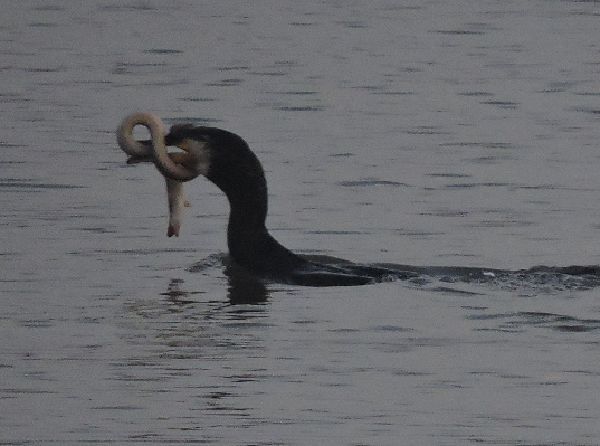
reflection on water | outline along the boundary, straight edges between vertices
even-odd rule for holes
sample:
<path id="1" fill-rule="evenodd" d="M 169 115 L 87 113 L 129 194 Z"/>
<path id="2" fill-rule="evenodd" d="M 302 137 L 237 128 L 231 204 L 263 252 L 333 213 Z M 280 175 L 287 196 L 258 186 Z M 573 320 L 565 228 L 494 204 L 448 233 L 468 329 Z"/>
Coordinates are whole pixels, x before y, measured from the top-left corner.
<path id="1" fill-rule="evenodd" d="M 225 272 L 228 278 L 228 296 L 232 305 L 243 304 L 254 304 L 264 302 L 268 299 L 268 293 L 265 284 L 252 275 L 245 271 L 231 271 L 239 268 L 234 265 L 229 265 Z"/>
<path id="2" fill-rule="evenodd" d="M 212 255 L 192 265 L 186 269 L 192 273 L 205 273 L 216 268 L 222 269 L 227 281 L 227 297 L 231 305 L 244 304 L 255 304 L 265 302 L 268 298 L 268 292 L 265 281 L 230 261 L 229 256 L 225 255 Z M 173 280 L 169 286 L 169 296 L 174 285 Z M 178 280 L 177 284 L 181 283 Z"/>
<path id="3" fill-rule="evenodd" d="M 224 272 L 227 278 L 228 285 L 227 290 L 227 297 L 231 305 L 250 304 L 258 304 L 266 302 L 269 296 L 267 288 L 264 281 L 241 268 L 229 263 L 225 268 Z M 171 301 L 179 303 L 190 303 L 194 301 L 187 298 L 193 298 L 194 294 L 200 294 L 181 290 L 184 282 L 182 279 L 171 279 L 167 291 L 163 294 L 168 296 Z"/>

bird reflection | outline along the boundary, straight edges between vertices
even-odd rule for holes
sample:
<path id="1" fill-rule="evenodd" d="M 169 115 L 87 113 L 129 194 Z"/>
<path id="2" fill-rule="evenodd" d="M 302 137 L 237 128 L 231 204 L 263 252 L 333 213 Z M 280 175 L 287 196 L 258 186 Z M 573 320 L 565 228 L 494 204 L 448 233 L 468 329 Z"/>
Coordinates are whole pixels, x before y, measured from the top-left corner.
<path id="1" fill-rule="evenodd" d="M 196 293 L 185 291 L 181 289 L 181 286 L 184 282 L 184 280 L 179 278 L 172 278 L 170 281 L 166 292 L 160 294 L 168 297 L 171 302 L 183 305 L 188 304 L 195 303 L 194 300 L 189 299 L 189 297 Z"/>
<path id="2" fill-rule="evenodd" d="M 255 276 L 244 269 L 229 262 L 224 265 L 224 272 L 228 282 L 227 293 L 228 300 L 231 305 L 249 305 L 265 303 L 268 299 L 269 295 L 267 288 L 264 283 Z M 174 303 L 183 304 L 196 303 L 190 297 L 198 292 L 183 291 L 182 287 L 184 280 L 180 278 L 171 279 L 166 291 L 163 295 L 168 296 L 169 300 Z"/>
<path id="3" fill-rule="evenodd" d="M 257 304 L 266 302 L 268 297 L 268 291 L 264 283 L 255 276 L 243 268 L 229 262 L 225 267 L 224 271 L 228 281 L 228 296 L 229 300 L 232 305 L 243 304 Z"/>

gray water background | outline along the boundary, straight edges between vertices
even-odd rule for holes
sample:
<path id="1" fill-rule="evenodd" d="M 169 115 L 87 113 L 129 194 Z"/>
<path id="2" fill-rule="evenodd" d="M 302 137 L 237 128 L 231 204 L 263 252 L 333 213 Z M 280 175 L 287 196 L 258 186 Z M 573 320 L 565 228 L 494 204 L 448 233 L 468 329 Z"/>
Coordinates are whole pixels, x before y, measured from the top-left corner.
<path id="1" fill-rule="evenodd" d="M 302 1 L 210 2 L 110 1 L 6 1 L 0 18 L 0 238 L 0 445 L 52 444 L 509 445 L 594 445 L 600 443 L 600 307 L 597 288 L 579 290 L 528 283 L 510 287 L 487 284 L 386 283 L 354 288 L 310 288 L 271 284 L 257 290 L 231 283 L 218 259 L 226 252 L 225 229 L 229 205 L 216 187 L 201 178 L 186 186 L 192 203 L 179 239 L 167 239 L 164 182 L 150 165 L 127 166 L 113 136 L 118 122 L 131 111 L 152 111 L 167 121 L 217 125 L 242 135 L 263 161 L 270 186 L 269 228 L 282 243 L 299 253 L 332 255 L 357 261 L 518 269 L 536 265 L 599 264 L 600 5 L 590 1 Z M 232 305 L 232 295 L 256 292 L 264 296 L 260 305 Z"/>

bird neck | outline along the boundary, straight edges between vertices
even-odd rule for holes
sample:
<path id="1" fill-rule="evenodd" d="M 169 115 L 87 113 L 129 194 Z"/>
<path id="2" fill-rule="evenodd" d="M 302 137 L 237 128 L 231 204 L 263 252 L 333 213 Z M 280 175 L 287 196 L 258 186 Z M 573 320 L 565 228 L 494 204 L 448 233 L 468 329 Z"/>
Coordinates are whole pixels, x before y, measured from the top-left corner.
<path id="1" fill-rule="evenodd" d="M 266 183 L 256 187 L 248 187 L 241 189 L 235 194 L 227 193 L 230 204 L 230 212 L 228 228 L 228 247 L 231 256 L 236 263 L 253 271 L 270 274 L 285 274 L 306 263 L 305 261 L 280 244 L 269 234 L 265 224 L 267 212 L 267 196 Z"/>
<path id="2" fill-rule="evenodd" d="M 294 254 L 277 242 L 268 232 L 265 224 L 268 206 L 267 184 L 262 166 L 256 157 L 246 146 L 246 151 L 231 152 L 231 156 L 226 156 L 221 153 L 214 157 L 208 173 L 207 178 L 215 183 L 226 195 L 230 204 L 230 213 L 228 227 L 228 246 L 231 257 L 238 264 L 256 272 L 270 274 L 285 274 L 304 264 L 304 260 Z"/>
<path id="3" fill-rule="evenodd" d="M 267 212 L 267 194 L 266 183 L 263 177 L 263 181 L 246 181 L 237 184 L 233 187 L 224 189 L 230 204 L 230 210 L 227 237 L 229 251 L 233 258 L 240 263 L 245 264 L 249 262 L 259 254 L 263 245 L 269 236 L 265 225 Z"/>
<path id="4" fill-rule="evenodd" d="M 229 198 L 230 206 L 230 211 L 228 227 L 228 243 L 235 242 L 237 237 L 254 238 L 267 234 L 266 223 L 267 205 L 266 198 L 260 199 L 251 193 L 241 197 Z"/>

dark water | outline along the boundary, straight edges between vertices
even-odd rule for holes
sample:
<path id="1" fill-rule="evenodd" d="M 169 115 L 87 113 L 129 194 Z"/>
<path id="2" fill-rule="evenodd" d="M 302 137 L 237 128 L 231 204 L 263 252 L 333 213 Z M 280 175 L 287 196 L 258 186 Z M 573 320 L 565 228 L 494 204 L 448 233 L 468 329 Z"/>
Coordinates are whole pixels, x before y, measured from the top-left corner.
<path id="1" fill-rule="evenodd" d="M 6 4 L 0 19 L 0 206 L 0 444 L 99 444 L 598 445 L 600 320 L 597 276 L 558 274 L 554 269 L 465 281 L 456 267 L 443 274 L 420 273 L 416 279 L 352 288 L 308 288 L 262 283 L 229 272 L 223 265 L 227 203 L 215 186 L 199 179 L 187 187 L 192 204 L 178 240 L 165 238 L 167 208 L 162 180 L 150 166 L 127 166 L 113 133 L 121 118 L 134 110 L 152 111 L 170 123 L 182 121 L 221 126 L 245 137 L 264 163 L 270 186 L 270 229 L 281 242 L 302 254 L 334 256 L 364 262 L 518 270 L 536 266 L 599 265 L 600 9 L 596 1 L 275 2 L 25 1 Z"/>

